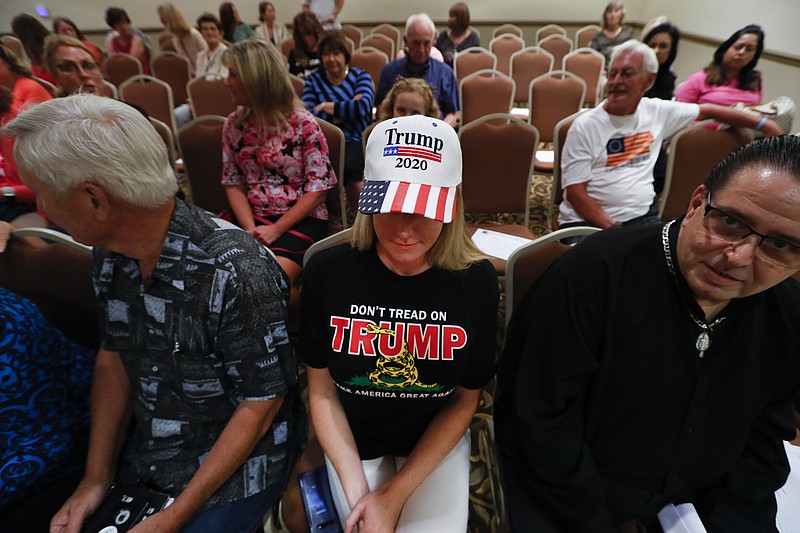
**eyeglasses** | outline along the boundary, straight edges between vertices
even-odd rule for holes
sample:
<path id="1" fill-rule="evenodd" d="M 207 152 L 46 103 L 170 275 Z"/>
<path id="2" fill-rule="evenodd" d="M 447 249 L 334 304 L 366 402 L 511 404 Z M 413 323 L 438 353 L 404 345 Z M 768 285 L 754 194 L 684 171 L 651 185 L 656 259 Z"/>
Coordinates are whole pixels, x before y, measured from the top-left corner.
<path id="1" fill-rule="evenodd" d="M 67 61 L 57 64 L 56 67 L 59 71 L 65 74 L 77 74 L 80 68 L 81 69 L 88 74 L 94 72 L 100 67 L 94 62 L 86 60 L 81 62 L 80 64 L 73 62 Z"/>
<path id="2" fill-rule="evenodd" d="M 624 80 L 628 80 L 642 73 L 639 70 L 630 68 L 629 69 L 619 70 L 610 70 L 608 73 L 608 79 L 612 80 L 618 76 L 619 76 Z"/>
<path id="3" fill-rule="evenodd" d="M 704 218 L 708 230 L 715 235 L 731 243 L 741 241 L 755 234 L 759 238 L 755 253 L 762 259 L 777 266 L 793 269 L 800 268 L 800 247 L 780 239 L 759 233 L 743 222 L 711 205 L 711 192 L 706 195 L 705 202 Z"/>

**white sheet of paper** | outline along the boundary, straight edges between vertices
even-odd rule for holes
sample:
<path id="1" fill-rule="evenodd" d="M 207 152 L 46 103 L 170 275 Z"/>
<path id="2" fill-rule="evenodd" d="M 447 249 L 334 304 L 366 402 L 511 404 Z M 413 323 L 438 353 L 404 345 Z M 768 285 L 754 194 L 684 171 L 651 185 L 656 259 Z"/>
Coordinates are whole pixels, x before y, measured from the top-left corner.
<path id="1" fill-rule="evenodd" d="M 535 156 L 536 160 L 545 163 L 554 163 L 554 150 L 537 150 Z"/>
<path id="2" fill-rule="evenodd" d="M 693 504 L 689 503 L 686 503 L 677 505 L 669 504 L 663 508 L 658 514 L 659 521 L 665 533 L 705 533 L 707 532 Z"/>
<path id="3" fill-rule="evenodd" d="M 791 471 L 784 486 L 776 492 L 777 508 L 776 527 L 783 533 L 791 533 L 800 531 L 800 446 L 795 446 L 787 442 L 783 442 L 790 465 Z"/>
<path id="4" fill-rule="evenodd" d="M 521 246 L 531 241 L 530 239 L 509 235 L 494 231 L 483 229 L 478 229 L 472 236 L 473 243 L 485 254 L 505 260 L 507 260 L 512 252 Z"/>

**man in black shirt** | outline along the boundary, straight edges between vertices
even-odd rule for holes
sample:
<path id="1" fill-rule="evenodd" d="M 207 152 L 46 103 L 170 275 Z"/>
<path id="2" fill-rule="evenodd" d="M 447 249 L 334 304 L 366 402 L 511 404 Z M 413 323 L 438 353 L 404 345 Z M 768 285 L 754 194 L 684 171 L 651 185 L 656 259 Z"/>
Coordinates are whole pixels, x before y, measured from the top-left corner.
<path id="1" fill-rule="evenodd" d="M 544 276 L 515 313 L 498 373 L 501 392 L 496 407 L 497 433 L 504 461 L 512 527 L 515 531 L 658 531 L 657 513 L 667 504 L 692 503 L 708 531 L 738 532 L 775 531 L 775 491 L 783 485 L 789 470 L 782 441 L 793 439 L 792 398 L 800 388 L 800 285 L 790 278 L 800 267 L 800 137 L 784 136 L 752 143 L 722 162 L 694 192 L 686 216 L 662 227 L 624 228 L 600 232 L 566 253 Z"/>
<path id="2" fill-rule="evenodd" d="M 96 509 L 113 481 L 160 490 L 176 498 L 170 506 L 147 519 L 146 525 L 165 531 L 254 531 L 264 513 L 283 490 L 301 439 L 303 416 L 295 397 L 296 365 L 285 325 L 288 285 L 274 258 L 248 234 L 173 196 L 177 187 L 161 138 L 143 116 L 125 104 L 107 98 L 85 95 L 54 100 L 23 113 L 2 130 L 15 137 L 15 154 L 22 179 L 36 193 L 39 207 L 78 242 L 95 246 L 94 283 L 98 299 L 102 341 L 93 377 L 91 434 L 85 476 L 74 493 L 52 520 L 51 531 L 77 532 L 86 517 Z"/>

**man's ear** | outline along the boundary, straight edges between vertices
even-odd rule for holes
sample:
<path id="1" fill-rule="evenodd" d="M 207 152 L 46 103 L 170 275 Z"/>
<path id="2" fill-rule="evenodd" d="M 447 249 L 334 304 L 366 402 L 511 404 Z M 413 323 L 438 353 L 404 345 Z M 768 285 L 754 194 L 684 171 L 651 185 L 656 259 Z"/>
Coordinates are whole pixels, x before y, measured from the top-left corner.
<path id="1" fill-rule="evenodd" d="M 82 190 L 85 196 L 86 201 L 90 204 L 92 212 L 97 220 L 103 222 L 109 219 L 111 211 L 111 204 L 109 196 L 102 188 L 95 184 L 87 182 L 83 186 Z"/>
<path id="2" fill-rule="evenodd" d="M 708 192 L 707 188 L 703 185 L 699 185 L 694 191 L 690 200 L 686 215 L 684 219 L 684 223 L 693 218 L 695 214 L 700 213 L 701 216 L 704 215 L 705 199 Z"/>

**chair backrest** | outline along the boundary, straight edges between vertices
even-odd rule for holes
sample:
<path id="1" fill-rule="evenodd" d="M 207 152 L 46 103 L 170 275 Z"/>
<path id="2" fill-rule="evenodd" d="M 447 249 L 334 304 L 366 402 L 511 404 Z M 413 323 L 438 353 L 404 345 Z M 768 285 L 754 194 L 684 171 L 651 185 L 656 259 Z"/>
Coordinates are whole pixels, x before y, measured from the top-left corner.
<path id="1" fill-rule="evenodd" d="M 401 43 L 402 37 L 402 32 L 396 27 L 391 24 L 383 23 L 376 26 L 371 30 L 370 34 L 380 34 L 385 36 L 392 40 L 395 45 L 395 51 L 398 50 Z"/>
<path id="2" fill-rule="evenodd" d="M 174 102 L 171 87 L 166 83 L 152 76 L 140 75 L 128 79 L 119 86 L 120 99 L 125 102 L 139 106 L 146 111 L 149 116 L 167 124 L 174 133 L 176 131 L 174 113 Z"/>
<path id="3" fill-rule="evenodd" d="M 355 50 L 351 56 L 350 66 L 360 68 L 364 70 L 369 74 L 373 81 L 373 88 L 377 88 L 380 77 L 381 70 L 389 61 L 389 56 L 377 48 L 371 47 L 362 47 Z M 376 101 L 376 105 L 381 104 Z"/>
<path id="4" fill-rule="evenodd" d="M 106 97 L 115 99 L 119 99 L 118 88 L 113 84 L 107 80 L 103 79 L 102 82 L 102 87 L 100 87 L 101 94 Z"/>
<path id="5" fill-rule="evenodd" d="M 170 127 L 161 121 L 149 116 L 149 120 L 163 141 L 167 150 L 168 161 L 174 172 L 176 171 L 176 157 L 174 136 Z"/>
<path id="6" fill-rule="evenodd" d="M 513 24 L 507 23 L 496 27 L 493 31 L 492 38 L 505 34 L 510 34 L 518 36 L 516 37 L 524 38 L 524 34 L 522 29 L 518 26 Z"/>
<path id="7" fill-rule="evenodd" d="M 373 122 L 365 128 L 362 134 L 362 148 L 364 152 L 364 156 L 366 157 L 366 147 L 368 139 L 372 132 L 379 122 Z"/>
<path id="8" fill-rule="evenodd" d="M 459 100 L 461 104 L 461 124 L 465 125 L 476 119 L 489 114 L 498 113 L 510 113 L 516 88 L 515 81 L 508 76 L 492 69 L 484 69 L 473 73 L 464 78 L 459 84 Z"/>
<path id="9" fill-rule="evenodd" d="M 567 54 L 572 51 L 573 45 L 572 41 L 567 38 L 564 35 L 557 34 L 546 37 L 537 43 L 539 47 L 546 50 L 552 54 L 554 58 L 554 64 L 557 68 L 562 65 L 563 57 Z"/>
<path id="10" fill-rule="evenodd" d="M 733 151 L 752 141 L 752 131 L 738 128 L 731 128 L 723 130 L 710 129 L 706 126 L 714 121 L 704 121 L 679 132 L 673 137 L 669 147 L 669 153 L 664 188 L 658 201 L 660 214 L 666 221 L 685 214 L 692 194 L 714 167 Z M 654 158 L 659 154 L 653 154 Z"/>
<path id="11" fill-rule="evenodd" d="M 212 115 L 217 115 L 225 117 L 235 110 L 236 106 L 233 102 L 229 89 L 225 85 L 224 78 L 208 79 L 204 77 L 199 77 L 191 80 L 187 85 L 187 92 L 192 103 L 193 112 L 195 116 Z"/>
<path id="12" fill-rule="evenodd" d="M 456 53 L 453 62 L 453 66 L 456 79 L 459 84 L 464 78 L 473 73 L 485 69 L 496 69 L 497 63 L 497 58 L 493 52 L 479 46 L 473 46 Z"/>
<path id="13" fill-rule="evenodd" d="M 594 24 L 590 24 L 582 27 L 576 31 L 575 36 L 575 47 L 578 48 L 588 47 L 591 40 L 598 32 L 602 31 L 602 27 Z"/>
<path id="14" fill-rule="evenodd" d="M 600 98 L 599 93 L 601 78 L 605 68 L 605 56 L 601 53 L 591 48 L 585 47 L 574 50 L 567 54 L 563 59 L 563 64 L 562 69 L 575 74 L 582 78 L 586 83 L 586 95 L 584 101 L 584 105 L 588 107 L 593 107 L 598 103 Z"/>
<path id="15" fill-rule="evenodd" d="M 543 142 L 555 142 L 554 129 L 559 121 L 579 111 L 583 104 L 586 92 L 586 83 L 575 74 L 561 70 L 555 70 L 533 79 L 529 86 L 529 103 L 531 110 L 528 121 L 539 130 Z"/>
<path id="16" fill-rule="evenodd" d="M 337 178 L 338 186 L 328 190 L 326 198 L 326 206 L 328 209 L 330 217 L 330 221 L 334 226 L 339 223 L 335 218 L 340 218 L 342 230 L 348 228 L 347 217 L 347 207 L 344 183 L 345 143 L 345 139 L 343 131 L 336 126 L 318 117 L 315 117 L 327 141 L 331 163 Z"/>
<path id="17" fill-rule="evenodd" d="M 51 97 L 56 97 L 59 92 L 58 88 L 52 83 L 44 79 L 34 76 L 33 79 L 43 87 L 49 93 Z"/>
<path id="18" fill-rule="evenodd" d="M 537 46 L 528 46 L 511 55 L 509 74 L 517 85 L 517 91 L 514 97 L 514 101 L 523 104 L 528 104 L 528 88 L 534 79 L 553 70 L 553 54 Z"/>
<path id="19" fill-rule="evenodd" d="M 119 88 L 122 83 L 132 77 L 142 75 L 143 71 L 141 63 L 138 58 L 128 54 L 118 53 L 111 53 L 105 62 L 104 66 L 106 78 L 113 84 Z"/>
<path id="20" fill-rule="evenodd" d="M 13 35 L 3 35 L 0 39 L 0 44 L 1 44 L 10 50 L 26 65 L 31 65 L 20 39 Z"/>
<path id="21" fill-rule="evenodd" d="M 222 170 L 222 131 L 225 119 L 220 116 L 199 116 L 178 130 L 177 139 L 190 185 L 192 202 L 196 205 L 213 213 L 217 213 L 229 207 L 225 187 L 221 184 Z"/>
<path id="22" fill-rule="evenodd" d="M 514 99 L 515 102 L 524 103 L 528 103 L 530 82 L 536 78 L 551 71 L 554 65 L 554 60 L 552 54 L 538 47 L 533 46 L 524 48 L 511 55 L 510 62 L 510 75 L 516 84 L 516 93 Z"/>
<path id="23" fill-rule="evenodd" d="M 535 41 L 538 45 L 543 39 L 553 35 L 558 35 L 566 37 L 567 33 L 566 29 L 559 25 L 555 24 L 548 24 L 543 26 L 536 31 L 535 37 Z"/>
<path id="24" fill-rule="evenodd" d="M 312 256 L 321 251 L 350 241 L 352 230 L 353 229 L 349 228 L 340 231 L 315 242 L 307 249 L 303 257 L 303 268 Z"/>
<path id="25" fill-rule="evenodd" d="M 395 57 L 396 43 L 390 38 L 382 34 L 369 34 L 361 40 L 361 47 L 373 47 L 385 53 L 390 60 Z"/>
<path id="26" fill-rule="evenodd" d="M 295 47 L 295 42 L 293 38 L 289 37 L 280 43 L 280 49 L 283 55 L 288 59 L 290 53 Z"/>
<path id="27" fill-rule="evenodd" d="M 539 134 L 533 126 L 508 114 L 490 114 L 462 126 L 458 133 L 463 155 L 462 188 L 465 211 L 471 213 L 524 213 L 524 226 L 528 228 L 531 184 L 535 154 L 539 141 Z"/>
<path id="28" fill-rule="evenodd" d="M 46 318 L 72 339 L 87 346 L 98 346 L 98 333 L 95 326 L 97 311 L 91 275 L 92 265 L 91 248 L 75 242 L 67 235 L 47 229 L 27 228 L 13 231 L 5 252 L 0 255 L 0 286 L 34 302 Z"/>
<path id="29" fill-rule="evenodd" d="M 295 93 L 302 100 L 305 84 L 305 80 L 295 75 L 290 73 L 289 78 Z"/>
<path id="30" fill-rule="evenodd" d="M 489 49 L 497 58 L 497 70 L 508 76 L 510 73 L 510 61 L 513 54 L 525 48 L 525 43 L 523 39 L 512 34 L 505 34 L 494 38 L 490 42 Z"/>
<path id="31" fill-rule="evenodd" d="M 346 36 L 343 37 L 346 47 L 349 53 L 352 55 L 352 52 L 357 48 L 354 41 L 350 38 Z"/>
<path id="32" fill-rule="evenodd" d="M 363 37 L 363 31 L 359 27 L 352 24 L 343 24 L 341 30 L 344 35 L 352 40 L 354 44 L 354 49 L 358 49 L 361 45 L 361 41 Z"/>
<path id="33" fill-rule="evenodd" d="M 558 230 L 545 235 L 527 244 L 523 245 L 512 252 L 506 264 L 505 287 L 506 325 L 508 325 L 514 312 L 524 297 L 539 279 L 560 256 L 572 247 L 559 241 L 569 237 L 587 235 L 601 230 L 595 227 L 582 226 Z"/>
<path id="34" fill-rule="evenodd" d="M 553 229 L 556 229 L 557 223 L 555 216 L 559 205 L 563 199 L 562 183 L 561 176 L 562 171 L 561 166 L 561 160 L 564 146 L 568 133 L 569 129 L 576 118 L 580 115 L 580 110 L 558 122 L 554 129 L 554 157 L 553 180 L 550 200 L 547 211 L 547 221 Z"/>
<path id="35" fill-rule="evenodd" d="M 191 64 L 187 58 L 175 52 L 167 51 L 153 57 L 150 62 L 151 72 L 153 76 L 169 84 L 172 90 L 174 100 L 178 105 L 186 102 L 188 98 L 187 87 L 188 82 L 192 79 L 191 74 Z"/>

